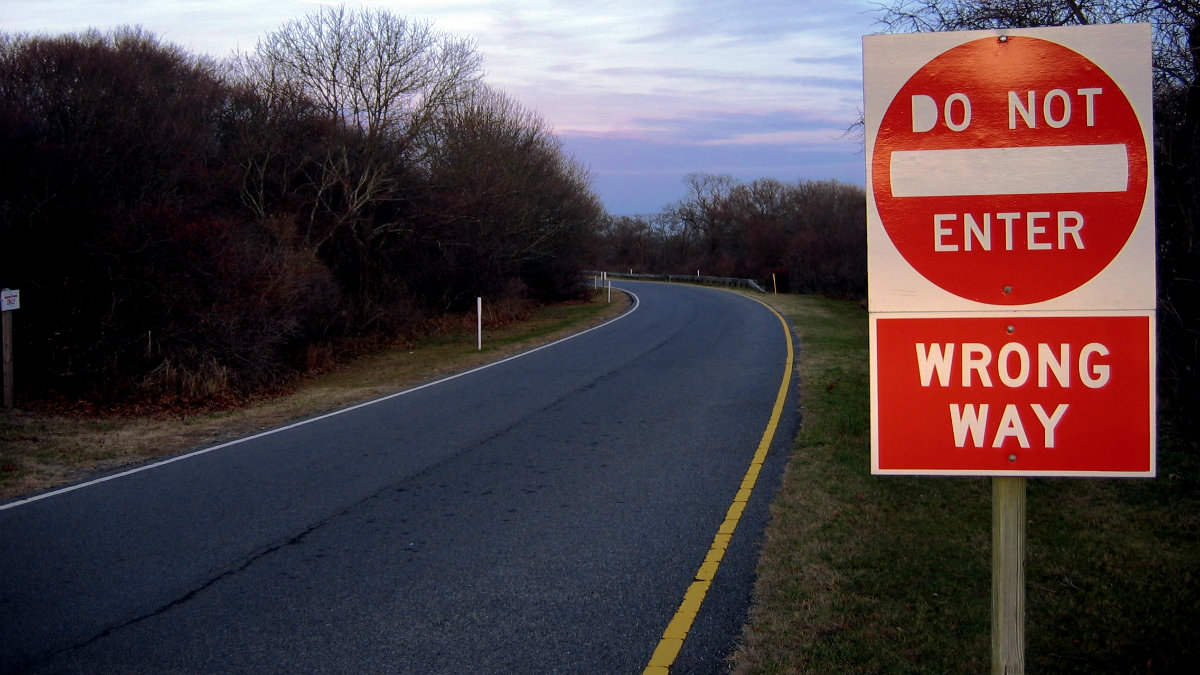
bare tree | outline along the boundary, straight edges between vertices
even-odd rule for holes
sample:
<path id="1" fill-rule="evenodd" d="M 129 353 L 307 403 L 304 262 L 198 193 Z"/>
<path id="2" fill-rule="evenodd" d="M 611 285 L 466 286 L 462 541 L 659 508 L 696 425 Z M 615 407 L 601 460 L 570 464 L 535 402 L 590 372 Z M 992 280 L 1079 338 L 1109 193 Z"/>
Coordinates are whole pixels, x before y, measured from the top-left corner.
<path id="1" fill-rule="evenodd" d="M 260 82 L 276 88 L 285 83 L 296 88 L 318 103 L 324 112 L 371 137 L 395 133 L 410 140 L 419 135 L 438 111 L 468 98 L 482 77 L 482 60 L 471 40 L 447 36 L 434 30 L 431 24 L 397 16 L 384 9 L 349 11 L 344 7 L 329 7 L 290 22 L 260 41 L 254 54 L 241 57 L 245 70 Z"/>
<path id="2" fill-rule="evenodd" d="M 563 151 L 544 119 L 501 92 L 481 87 L 473 97 L 449 108 L 432 130 L 429 153 L 429 196 L 420 239 L 438 253 L 438 267 L 459 277 L 442 285 L 450 293 L 442 300 L 447 305 L 520 277 L 536 295 L 548 297 L 573 286 L 582 258 L 581 242 L 597 228 L 602 210 L 590 188 L 588 173 Z"/>
<path id="3" fill-rule="evenodd" d="M 684 180 L 688 196 L 670 208 L 680 235 L 677 240 L 682 252 L 690 258 L 686 263 L 687 269 L 704 268 L 714 275 L 732 274 L 724 260 L 731 254 L 725 250 L 727 244 L 739 240 L 735 222 L 729 211 L 729 195 L 737 184 L 732 176 L 700 173 L 687 174 Z"/>
<path id="4" fill-rule="evenodd" d="M 306 186 L 311 190 L 307 220 L 301 229 L 305 243 L 316 250 L 341 231 L 354 230 L 354 240 L 364 249 L 402 227 L 399 223 L 365 223 L 369 212 L 401 196 L 403 187 L 397 179 L 406 172 L 401 165 L 418 161 L 423 153 L 422 140 L 439 114 L 469 98 L 482 80 L 482 60 L 473 42 L 440 34 L 427 22 L 412 21 L 383 9 L 350 11 L 343 7 L 330 7 L 289 22 L 259 42 L 254 52 L 237 56 L 233 69 L 236 76 L 259 92 L 278 117 L 295 111 L 298 100 L 309 102 L 319 114 L 339 124 L 342 131 L 330 135 L 323 148 L 314 149 L 302 166 Z M 264 158 L 247 163 L 246 202 L 260 211 Z"/>
<path id="5" fill-rule="evenodd" d="M 919 32 L 1144 22 L 1154 24 L 1154 65 L 1158 80 L 1185 86 L 1194 86 L 1197 72 L 1197 49 L 1200 45 L 1200 34 L 1196 33 L 1196 20 L 1200 12 L 1199 0 L 895 0 L 877 5 L 881 15 L 880 22 L 888 32 Z"/>

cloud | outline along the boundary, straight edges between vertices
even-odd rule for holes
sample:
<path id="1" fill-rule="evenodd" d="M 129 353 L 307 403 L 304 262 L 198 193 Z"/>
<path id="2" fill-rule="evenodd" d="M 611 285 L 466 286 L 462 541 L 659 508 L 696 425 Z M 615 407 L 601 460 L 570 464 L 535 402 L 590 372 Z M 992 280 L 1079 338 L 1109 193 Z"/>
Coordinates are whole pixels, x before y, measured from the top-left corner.
<path id="1" fill-rule="evenodd" d="M 601 68 L 591 71 L 594 75 L 624 79 L 659 79 L 675 82 L 687 80 L 706 83 L 735 83 L 743 87 L 762 86 L 815 87 L 831 89 L 845 89 L 862 90 L 862 78 L 834 77 L 799 74 L 793 75 L 774 73 L 761 73 L 693 68 L 655 67 L 624 66 L 622 67 Z"/>
<path id="2" fill-rule="evenodd" d="M 851 70 L 859 68 L 861 64 L 861 54 L 850 54 L 848 55 L 826 56 L 801 56 L 791 59 L 794 63 L 805 66 L 826 66 Z"/>
<path id="3" fill-rule="evenodd" d="M 681 117 L 641 117 L 632 119 L 629 127 L 607 131 L 561 131 L 559 136 L 577 138 L 631 139 L 683 145 L 707 146 L 801 144 L 811 148 L 840 146 L 853 119 L 816 115 L 804 110 L 790 110 L 735 112 L 714 111 Z"/>
<path id="4" fill-rule="evenodd" d="M 726 0 L 685 0 L 676 3 L 663 22 L 663 28 L 657 32 L 630 40 L 630 44 L 663 41 L 681 42 L 712 41 L 725 46 L 758 45 L 791 40 L 831 29 L 844 29 L 847 5 L 861 5 L 861 3 L 832 0 L 820 3 L 731 3 Z"/>
<path id="5" fill-rule="evenodd" d="M 612 213 L 619 215 L 653 214 L 684 195 L 684 178 L 690 173 L 723 174 L 746 182 L 761 178 L 774 178 L 787 182 L 831 179 L 861 185 L 866 182 L 860 140 L 844 132 L 850 121 L 815 117 L 801 110 L 760 113 L 715 113 L 683 119 L 659 119 L 637 120 L 644 127 L 654 126 L 654 133 L 613 132 L 560 135 L 565 149 L 591 170 L 594 188 Z"/>

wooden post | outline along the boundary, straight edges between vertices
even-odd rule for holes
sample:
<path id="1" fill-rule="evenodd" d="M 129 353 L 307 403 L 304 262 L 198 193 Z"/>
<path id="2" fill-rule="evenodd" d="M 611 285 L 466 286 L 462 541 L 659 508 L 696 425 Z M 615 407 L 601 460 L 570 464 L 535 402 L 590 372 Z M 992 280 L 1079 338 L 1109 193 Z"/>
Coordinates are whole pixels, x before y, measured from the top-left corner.
<path id="1" fill-rule="evenodd" d="M 3 380 L 3 404 L 6 409 L 12 409 L 14 405 L 13 363 L 12 322 L 12 311 L 0 311 L 2 318 L 2 358 Z"/>
<path id="2" fill-rule="evenodd" d="M 1025 575 L 1026 507 L 1026 477 L 997 476 L 993 478 L 993 537 L 992 602 L 992 674 L 997 675 L 1018 675 L 1024 673 Z"/>

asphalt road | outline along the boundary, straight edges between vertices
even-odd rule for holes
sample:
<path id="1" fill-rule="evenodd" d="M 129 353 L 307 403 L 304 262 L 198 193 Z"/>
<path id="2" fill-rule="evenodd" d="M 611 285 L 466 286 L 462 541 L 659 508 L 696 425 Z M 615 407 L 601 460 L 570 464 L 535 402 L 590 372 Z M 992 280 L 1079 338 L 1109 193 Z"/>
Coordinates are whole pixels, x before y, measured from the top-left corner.
<path id="1" fill-rule="evenodd" d="M 639 301 L 633 310 L 608 325 L 519 358 L 355 409 L 38 500 L 0 507 L 0 672 L 292 672 L 641 673 L 704 559 L 764 432 L 785 371 L 785 334 L 778 317 L 752 300 L 719 290 L 626 282 Z M 758 542 L 797 419 L 791 391 L 776 440 L 710 590 L 671 672 L 720 672 L 746 616 Z"/>

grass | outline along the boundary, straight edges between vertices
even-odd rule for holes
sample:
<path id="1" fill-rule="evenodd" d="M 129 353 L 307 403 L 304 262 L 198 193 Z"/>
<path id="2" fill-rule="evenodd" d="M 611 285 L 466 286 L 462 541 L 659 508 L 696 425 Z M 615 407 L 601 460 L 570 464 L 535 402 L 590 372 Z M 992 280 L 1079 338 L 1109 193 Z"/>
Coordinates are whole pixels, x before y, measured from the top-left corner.
<path id="1" fill-rule="evenodd" d="M 496 325 L 485 324 L 482 350 L 477 349 L 474 313 L 449 324 L 451 328 L 415 344 L 383 349 L 300 379 L 287 392 L 235 407 L 213 407 L 136 415 L 98 412 L 78 413 L 48 412 L 35 407 L 0 411 L 0 499 L 20 497 L 114 469 L 207 446 L 378 397 L 512 355 L 600 323 L 621 313 L 628 305 L 628 297 L 621 293 L 613 294 L 611 304 L 598 292 L 592 302 L 559 304 L 536 309 L 528 319 Z"/>
<path id="2" fill-rule="evenodd" d="M 736 673 L 965 673 L 990 671 L 991 479 L 870 476 L 869 373 L 866 312 L 857 304 L 803 296 L 771 296 L 770 300 L 792 320 L 799 339 L 802 419 L 794 450 L 772 513 L 758 571 L 754 607 L 731 665 Z M 1200 460 L 1196 440 L 1174 437 L 1169 420 L 1161 420 L 1157 479 L 1029 479 L 1028 486 L 1026 666 L 1033 673 L 1170 673 L 1194 670 L 1200 650 Z"/>

